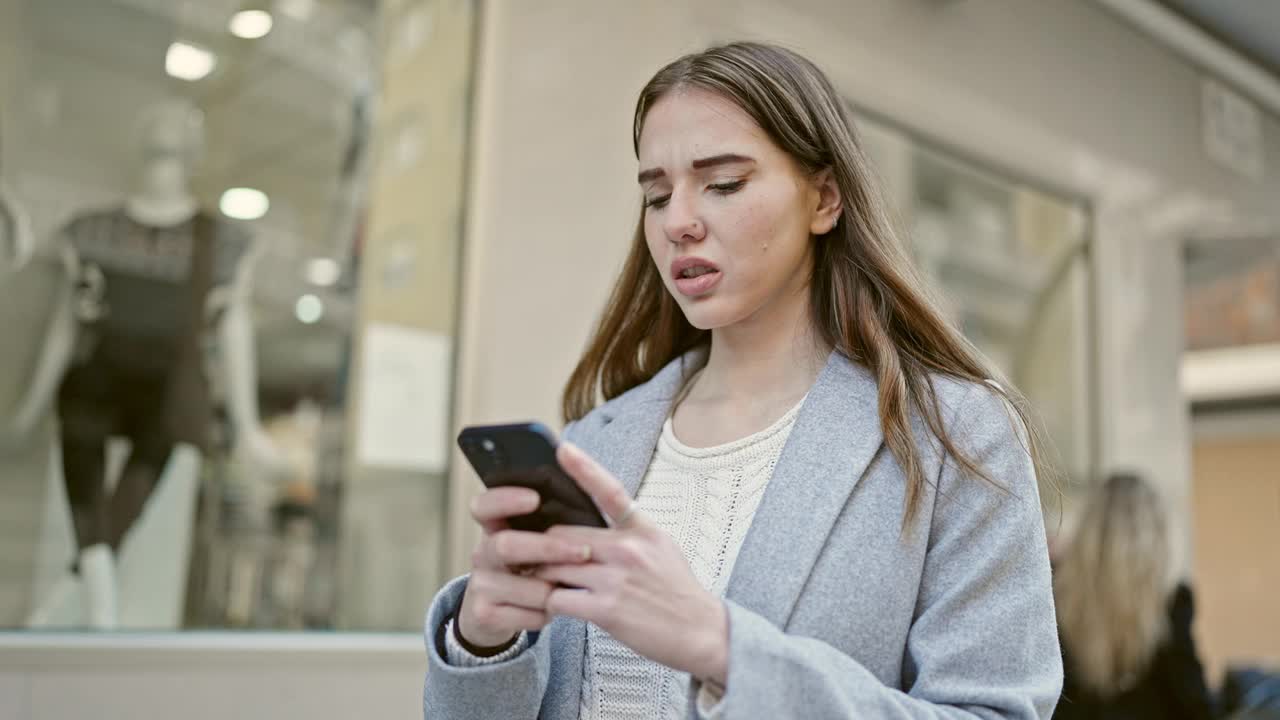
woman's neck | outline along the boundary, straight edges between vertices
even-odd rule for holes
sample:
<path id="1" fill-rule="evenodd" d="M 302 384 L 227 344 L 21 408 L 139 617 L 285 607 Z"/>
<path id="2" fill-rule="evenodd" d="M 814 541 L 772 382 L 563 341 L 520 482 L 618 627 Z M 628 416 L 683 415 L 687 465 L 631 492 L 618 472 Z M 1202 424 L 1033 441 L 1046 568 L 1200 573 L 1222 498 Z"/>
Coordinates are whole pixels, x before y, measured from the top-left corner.
<path id="1" fill-rule="evenodd" d="M 785 409 L 795 404 L 808 390 L 825 365 L 831 349 L 819 337 L 810 312 L 807 287 L 791 295 L 791 302 L 775 303 L 755 316 L 731 326 L 714 330 L 708 360 L 690 393 L 690 400 L 744 407 L 759 407 L 761 403 Z"/>

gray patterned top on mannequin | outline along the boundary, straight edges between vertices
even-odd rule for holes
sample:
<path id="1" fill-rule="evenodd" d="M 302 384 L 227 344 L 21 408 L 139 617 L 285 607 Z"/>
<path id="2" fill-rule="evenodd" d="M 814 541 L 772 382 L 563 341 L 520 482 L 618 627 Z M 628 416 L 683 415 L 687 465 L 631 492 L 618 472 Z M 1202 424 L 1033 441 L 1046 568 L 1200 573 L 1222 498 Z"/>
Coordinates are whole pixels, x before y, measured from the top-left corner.
<path id="1" fill-rule="evenodd" d="M 125 337 L 138 342 L 166 341 L 188 331 L 183 313 L 184 286 L 188 283 L 195 238 L 194 228 L 199 216 L 170 227 L 151 227 L 139 223 L 120 209 L 86 213 L 71 220 L 62 230 L 62 237 L 74 248 L 82 266 L 96 266 L 104 275 L 106 313 L 96 325 L 99 335 Z M 240 262 L 250 245 L 250 237 L 246 231 L 228 221 L 205 218 L 212 225 L 213 261 L 212 286 L 232 285 Z M 164 354 L 145 356 L 136 352 L 125 360 L 143 370 L 161 371 L 166 358 Z"/>

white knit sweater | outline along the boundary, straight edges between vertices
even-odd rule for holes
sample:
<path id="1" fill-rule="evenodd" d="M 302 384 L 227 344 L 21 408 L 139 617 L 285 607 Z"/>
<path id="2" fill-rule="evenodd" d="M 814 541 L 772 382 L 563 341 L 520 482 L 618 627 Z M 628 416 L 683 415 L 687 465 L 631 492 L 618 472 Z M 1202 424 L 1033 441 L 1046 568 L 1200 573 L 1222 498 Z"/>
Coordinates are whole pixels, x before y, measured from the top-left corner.
<path id="1" fill-rule="evenodd" d="M 670 419 L 665 423 L 654 455 L 637 495 L 637 506 L 677 542 L 701 586 L 718 596 L 723 596 L 742 543 L 799 411 L 799 403 L 767 429 L 730 443 L 707 448 L 691 448 L 675 438 Z M 588 624 L 579 720 L 684 719 L 689 676 L 641 657 L 594 625 Z M 485 662 L 471 656 L 454 643 L 447 644 L 450 664 L 471 665 Z M 526 643 L 523 636 L 514 651 L 520 652 Z"/>

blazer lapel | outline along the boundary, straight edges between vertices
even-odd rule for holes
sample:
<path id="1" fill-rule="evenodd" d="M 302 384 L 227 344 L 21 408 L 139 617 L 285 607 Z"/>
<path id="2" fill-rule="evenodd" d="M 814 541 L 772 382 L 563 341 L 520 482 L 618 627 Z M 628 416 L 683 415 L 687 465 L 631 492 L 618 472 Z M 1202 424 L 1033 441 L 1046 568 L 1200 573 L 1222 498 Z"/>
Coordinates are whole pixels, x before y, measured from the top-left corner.
<path id="1" fill-rule="evenodd" d="M 814 563 L 853 489 L 882 445 L 876 383 L 868 371 L 834 351 L 803 404 L 738 556 L 726 593 L 728 598 L 760 614 L 778 627 L 784 628 Z"/>
<path id="2" fill-rule="evenodd" d="M 633 498 L 637 494 L 639 486 L 650 463 L 672 402 L 688 374 L 700 364 L 699 351 L 695 350 L 669 363 L 648 382 L 602 406 L 592 426 L 583 428 L 576 434 L 583 449 L 619 479 Z"/>

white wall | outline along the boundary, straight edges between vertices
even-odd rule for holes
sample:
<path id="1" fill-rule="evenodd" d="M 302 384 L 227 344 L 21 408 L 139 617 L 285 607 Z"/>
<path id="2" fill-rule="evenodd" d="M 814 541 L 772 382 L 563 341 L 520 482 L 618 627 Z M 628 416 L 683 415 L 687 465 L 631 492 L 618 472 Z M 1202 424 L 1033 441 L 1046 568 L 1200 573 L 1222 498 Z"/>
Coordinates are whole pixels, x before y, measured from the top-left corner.
<path id="1" fill-rule="evenodd" d="M 1189 464 L 1186 411 L 1176 383 L 1181 345 L 1179 243 L 1187 234 L 1279 226 L 1280 125 L 1270 118 L 1264 127 L 1270 178 L 1251 182 L 1213 164 L 1200 148 L 1200 73 L 1187 62 L 1090 2 L 1071 0 L 940 2 L 921 0 L 767 0 L 652 3 L 494 0 L 487 3 L 464 293 L 458 424 L 525 417 L 558 418 L 558 396 L 625 251 L 638 207 L 629 134 L 634 95 L 661 63 L 711 42 L 745 38 L 779 41 L 814 58 L 852 101 L 974 158 L 1089 201 L 1095 215 L 1098 318 L 1099 448 L 1103 468 L 1122 466 L 1145 470 L 1166 490 L 1186 522 Z M 479 485 L 460 461 L 453 474 L 453 567 L 463 569 L 473 538 L 464 505 Z"/>
<path id="2" fill-rule="evenodd" d="M 180 635 L 135 635 L 100 638 L 72 635 L 16 636 L 0 634 L 0 720 L 66 720 L 91 716 L 97 720 L 141 720 L 178 718 L 197 720 L 304 718 L 308 720 L 366 718 L 385 720 L 422 720 L 421 692 L 426 663 L 422 643 L 417 637 L 376 635 L 332 636 L 190 634 Z"/>

